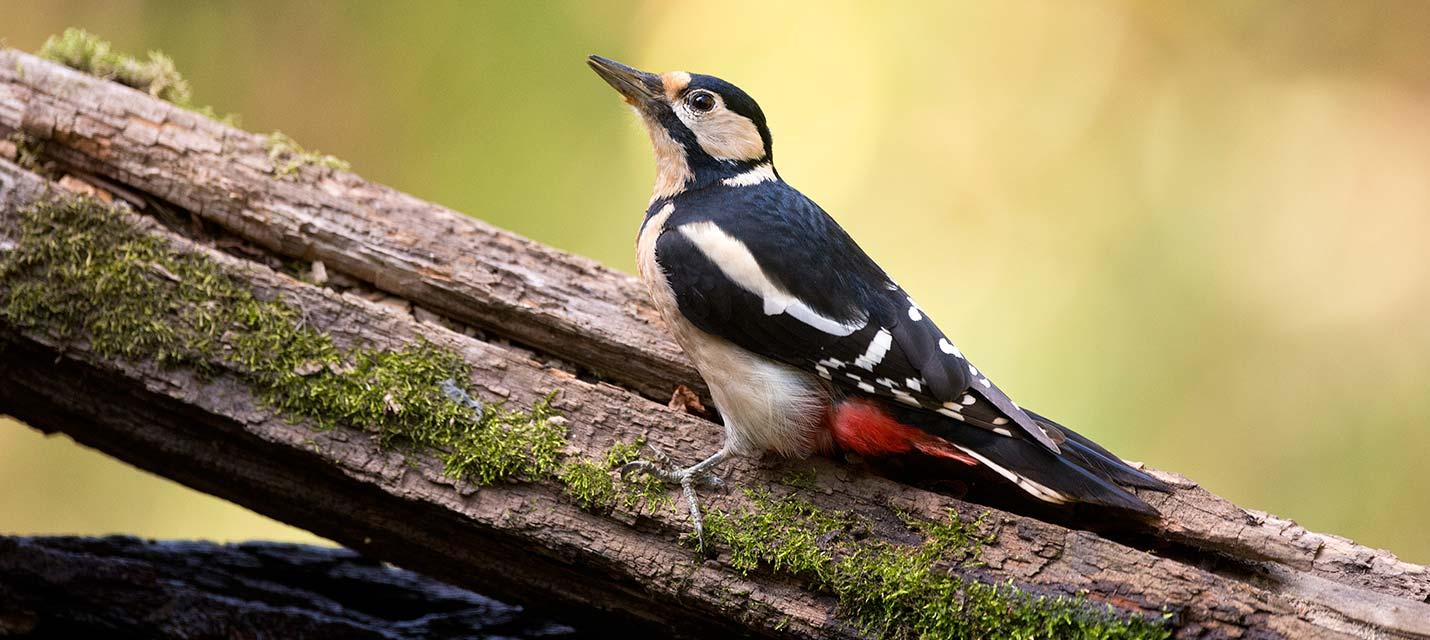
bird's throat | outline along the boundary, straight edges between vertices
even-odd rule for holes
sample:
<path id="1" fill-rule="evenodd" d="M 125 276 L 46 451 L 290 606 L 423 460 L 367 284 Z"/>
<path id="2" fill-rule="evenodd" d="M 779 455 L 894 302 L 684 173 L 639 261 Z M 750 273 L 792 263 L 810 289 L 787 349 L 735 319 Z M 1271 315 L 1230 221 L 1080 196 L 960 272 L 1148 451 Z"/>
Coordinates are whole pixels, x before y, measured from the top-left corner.
<path id="1" fill-rule="evenodd" d="M 654 151 L 656 163 L 656 173 L 655 182 L 650 202 L 675 196 L 685 190 L 694 177 L 683 146 L 671 137 L 667 130 L 657 120 L 644 116 L 646 126 Z"/>

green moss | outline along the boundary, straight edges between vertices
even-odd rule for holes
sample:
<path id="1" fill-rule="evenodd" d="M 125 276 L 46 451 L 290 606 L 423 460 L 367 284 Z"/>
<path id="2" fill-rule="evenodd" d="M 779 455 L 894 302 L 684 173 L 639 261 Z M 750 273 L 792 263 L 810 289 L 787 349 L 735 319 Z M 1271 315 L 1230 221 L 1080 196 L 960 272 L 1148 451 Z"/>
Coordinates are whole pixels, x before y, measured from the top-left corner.
<path id="1" fill-rule="evenodd" d="M 373 433 L 381 444 L 429 451 L 443 462 L 446 475 L 481 486 L 511 480 L 557 480 L 578 505 L 595 511 L 670 504 L 669 490 L 659 481 L 643 477 L 626 481 L 613 478 L 612 470 L 636 458 L 645 441 L 615 444 L 600 461 L 567 455 L 566 421 L 551 409 L 554 393 L 526 410 L 509 410 L 498 404 L 484 404 L 477 413 L 442 390 L 446 382 L 469 394 L 467 366 L 459 356 L 421 340 L 400 349 L 343 348 L 304 321 L 301 310 L 281 301 L 258 299 L 246 284 L 203 255 L 178 252 L 135 225 L 136 218 L 91 200 L 77 199 L 20 210 L 20 243 L 0 260 L 0 322 L 44 331 L 62 341 L 86 341 L 100 356 L 155 361 L 167 366 L 185 366 L 212 373 L 224 369 L 248 381 L 263 400 L 288 414 L 310 419 L 319 430 L 347 424 Z"/>
<path id="2" fill-rule="evenodd" d="M 171 58 L 159 51 L 152 51 L 143 59 L 114 51 L 110 43 L 83 29 L 69 28 L 62 35 L 49 37 L 37 54 L 41 57 L 107 80 L 111 80 L 145 92 L 183 108 L 234 126 L 238 124 L 237 116 L 231 114 L 220 117 L 210 107 L 194 105 L 190 83 L 180 74 Z M 350 164 L 333 156 L 305 149 L 285 133 L 275 131 L 267 136 L 265 144 L 275 175 L 281 178 L 294 176 L 302 166 L 319 166 L 340 170 L 349 170 Z"/>
<path id="3" fill-rule="evenodd" d="M 83 29 L 69 28 L 62 35 L 49 37 L 37 54 L 41 57 L 105 79 L 113 80 L 175 104 L 187 106 L 192 98 L 189 84 L 177 70 L 171 58 L 157 51 L 151 51 L 147 59 L 141 60 L 131 56 L 114 52 L 110 43 Z"/>
<path id="4" fill-rule="evenodd" d="M 617 442 L 608 449 L 606 457 L 607 467 L 613 470 L 621 466 L 639 459 L 641 450 L 647 444 L 643 436 L 631 442 Z"/>
<path id="5" fill-rule="evenodd" d="M 15 163 L 25 169 L 40 175 L 48 176 L 49 172 L 43 164 L 44 142 L 24 133 L 16 132 L 6 135 L 6 140 L 13 144 L 16 150 Z"/>
<path id="6" fill-rule="evenodd" d="M 350 164 L 333 156 L 305 149 L 290 137 L 281 132 L 275 131 L 266 137 L 265 144 L 274 167 L 274 174 L 280 178 L 295 175 L 301 167 L 310 165 L 326 167 L 331 169 L 342 170 L 350 170 Z"/>
<path id="7" fill-rule="evenodd" d="M 159 51 L 152 51 L 143 59 L 113 51 L 111 44 L 84 29 L 70 28 L 60 35 L 50 37 L 36 54 L 41 57 L 107 80 L 112 80 L 147 93 L 181 107 L 236 126 L 236 116 L 217 116 L 211 108 L 193 105 L 190 85 L 177 69 L 172 59 Z"/>
<path id="8" fill-rule="evenodd" d="M 785 485 L 799 489 L 810 490 L 815 489 L 817 485 L 817 472 L 815 468 L 811 466 L 807 466 L 787 471 L 781 478 L 781 482 Z"/>
<path id="9" fill-rule="evenodd" d="M 615 482 L 611 476 L 611 470 L 601 464 L 587 459 L 579 459 L 565 466 L 561 472 L 560 479 L 564 487 L 564 493 L 583 509 L 592 511 L 608 509 L 615 504 L 617 497 Z"/>
<path id="10" fill-rule="evenodd" d="M 644 445 L 644 437 L 632 442 L 617 442 L 608 450 L 603 462 L 582 458 L 576 458 L 564 464 L 558 476 L 564 487 L 564 493 L 583 509 L 595 512 L 607 512 L 617 509 L 634 510 L 639 508 L 652 509 L 668 506 L 673 503 L 669 488 L 659 480 L 644 474 L 628 479 L 617 477 L 616 470 L 621 466 L 638 459 L 640 450 Z"/>
<path id="11" fill-rule="evenodd" d="M 560 465 L 566 430 L 550 409 L 550 397 L 525 412 L 487 404 L 479 415 L 450 399 L 440 388 L 444 380 L 468 381 L 465 363 L 457 356 L 422 340 L 401 349 L 343 348 L 303 321 L 301 310 L 277 300 L 263 300 L 206 256 L 176 252 L 159 239 L 136 228 L 132 218 L 88 199 L 30 207 L 20 212 L 20 243 L 0 260 L 0 321 L 46 332 L 64 341 L 86 340 L 99 355 L 214 371 L 223 368 L 247 381 L 263 399 L 287 413 L 312 420 L 319 429 L 347 424 L 373 432 L 385 445 L 427 448 L 443 460 L 448 475 L 482 485 L 504 480 L 548 480 Z"/>
<path id="12" fill-rule="evenodd" d="M 914 548 L 864 538 L 868 523 L 855 515 L 826 512 L 807 502 L 793 497 L 776 498 L 759 491 L 749 493 L 755 508 L 735 514 L 712 512 L 706 517 L 706 534 L 710 541 L 728 547 L 730 565 L 743 572 L 762 569 L 804 580 L 812 588 L 836 595 L 841 613 L 869 635 L 888 638 L 1024 638 L 1159 639 L 1171 636 L 1162 621 L 1118 617 L 1112 608 L 1098 609 L 1081 598 L 1034 596 L 1009 585 L 989 585 L 951 574 L 946 567 L 974 565 L 987 538 L 979 521 L 968 522 L 951 513 L 946 522 L 909 524 L 924 534 L 925 542 Z"/>
<path id="13" fill-rule="evenodd" d="M 730 552 L 729 564 L 744 574 L 763 566 L 772 570 L 811 580 L 814 584 L 824 584 L 830 579 L 832 566 L 825 548 L 836 535 L 847 535 L 863 526 L 857 519 L 845 514 L 826 513 L 808 502 L 792 498 L 774 499 L 765 490 L 746 490 L 746 495 L 758 506 L 754 510 L 736 515 L 713 509 L 705 518 L 706 534 L 710 541 L 727 546 Z"/>

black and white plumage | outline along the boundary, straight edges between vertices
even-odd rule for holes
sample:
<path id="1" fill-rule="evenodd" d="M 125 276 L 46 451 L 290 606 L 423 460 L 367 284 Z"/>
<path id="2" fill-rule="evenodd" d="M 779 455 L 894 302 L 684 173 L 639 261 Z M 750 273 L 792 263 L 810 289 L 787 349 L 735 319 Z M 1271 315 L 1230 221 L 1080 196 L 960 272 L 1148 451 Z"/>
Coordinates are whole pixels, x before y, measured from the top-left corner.
<path id="1" fill-rule="evenodd" d="M 665 474 L 685 486 L 698 529 L 700 523 L 690 482 L 729 455 L 773 450 L 794 457 L 826 449 L 844 449 L 867 455 L 910 453 L 943 457 L 987 467 L 1040 500 L 1056 503 L 1091 503 L 1153 516 L 1157 512 L 1118 484 L 1161 490 L 1166 486 L 1076 433 L 1017 405 L 970 362 L 925 312 L 819 206 L 779 178 L 772 161 L 772 139 L 759 106 L 745 92 L 717 78 L 680 72 L 652 75 L 593 55 L 590 66 L 625 97 L 643 119 L 657 155 L 657 183 L 638 238 L 639 272 L 667 323 L 708 384 L 726 425 L 726 448 L 693 468 Z"/>
<path id="2" fill-rule="evenodd" d="M 1056 443 L 966 358 L 902 288 L 896 285 L 821 208 L 784 182 L 776 179 L 738 186 L 719 184 L 671 198 L 672 210 L 655 245 L 656 257 L 684 319 L 707 333 L 730 341 L 745 349 L 816 374 L 840 388 L 885 397 L 989 429 L 1019 431 L 1051 452 L 1058 452 Z"/>

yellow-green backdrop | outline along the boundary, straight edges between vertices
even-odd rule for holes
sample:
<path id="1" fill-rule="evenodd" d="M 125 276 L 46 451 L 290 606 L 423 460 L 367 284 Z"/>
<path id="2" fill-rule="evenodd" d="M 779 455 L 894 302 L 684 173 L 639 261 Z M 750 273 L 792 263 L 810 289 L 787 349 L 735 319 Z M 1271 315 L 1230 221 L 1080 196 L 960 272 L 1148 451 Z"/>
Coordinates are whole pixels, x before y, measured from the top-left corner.
<path id="1" fill-rule="evenodd" d="M 644 67 L 709 72 L 734 81 L 759 99 L 773 127 L 781 175 L 823 204 L 1015 398 L 1091 435 L 1125 456 L 1184 473 L 1239 503 L 1430 561 L 1424 460 L 1430 447 L 1430 100 L 1430 4 L 1415 2 L 936 2 L 924 3 L 614 2 L 0 2 L 0 34 L 10 46 L 34 50 L 50 34 L 78 25 L 110 38 L 123 51 L 167 51 L 192 80 L 198 101 L 237 114 L 252 131 L 284 130 L 306 145 L 346 158 L 365 176 L 629 272 L 633 240 L 653 174 L 646 142 L 630 114 L 583 63 L 596 52 Z M 302 538 L 306 536 L 14 424 L 0 424 L 0 532 L 128 532 L 153 536 Z"/>

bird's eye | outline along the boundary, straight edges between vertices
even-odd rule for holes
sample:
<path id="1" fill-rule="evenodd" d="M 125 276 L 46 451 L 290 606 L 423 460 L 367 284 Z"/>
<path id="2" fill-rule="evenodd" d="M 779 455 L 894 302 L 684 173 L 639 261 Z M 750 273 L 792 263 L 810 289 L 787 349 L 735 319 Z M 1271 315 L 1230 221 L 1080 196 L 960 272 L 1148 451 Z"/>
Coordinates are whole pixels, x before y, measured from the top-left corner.
<path id="1" fill-rule="evenodd" d="M 691 94 L 687 101 L 692 109 L 697 112 L 707 112 L 711 110 L 715 107 L 716 103 L 714 96 L 710 93 L 705 91 L 698 91 Z"/>

